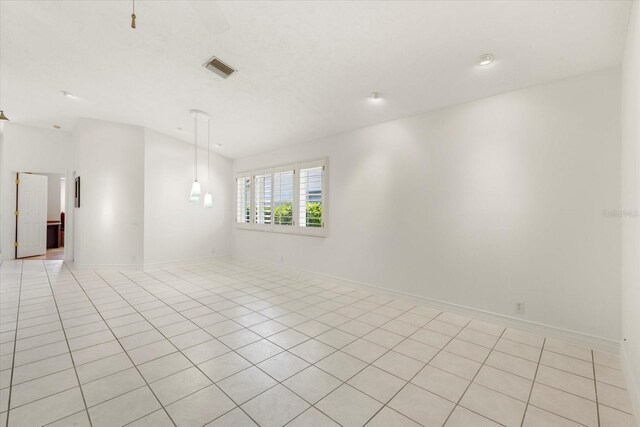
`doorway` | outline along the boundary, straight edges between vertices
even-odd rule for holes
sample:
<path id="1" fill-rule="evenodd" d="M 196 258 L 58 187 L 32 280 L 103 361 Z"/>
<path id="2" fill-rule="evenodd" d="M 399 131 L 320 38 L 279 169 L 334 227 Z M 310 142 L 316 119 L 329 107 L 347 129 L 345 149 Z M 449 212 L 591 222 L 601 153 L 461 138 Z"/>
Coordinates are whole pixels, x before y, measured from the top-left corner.
<path id="1" fill-rule="evenodd" d="M 66 181 L 64 174 L 46 173 L 25 173 L 21 172 L 16 174 L 16 201 L 15 254 L 15 259 L 35 259 L 64 260 L 65 225 Z"/>

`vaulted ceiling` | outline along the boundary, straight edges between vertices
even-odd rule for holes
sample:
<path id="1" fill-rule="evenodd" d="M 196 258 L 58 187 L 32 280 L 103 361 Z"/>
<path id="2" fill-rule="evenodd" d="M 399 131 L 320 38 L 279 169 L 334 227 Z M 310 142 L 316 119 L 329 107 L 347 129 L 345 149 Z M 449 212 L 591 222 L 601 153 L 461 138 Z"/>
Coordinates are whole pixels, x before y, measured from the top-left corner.
<path id="1" fill-rule="evenodd" d="M 14 122 L 50 128 L 55 123 L 71 131 L 79 117 L 89 117 L 144 126 L 190 142 L 192 125 L 188 110 L 196 107 L 212 114 L 213 141 L 224 145 L 219 153 L 232 158 L 252 154 L 426 111 L 619 64 L 621 60 L 631 1 L 339 1 L 219 2 L 205 10 L 186 1 L 136 1 L 137 29 L 130 28 L 131 1 L 0 1 L 1 106 Z M 201 66 L 214 55 L 239 70 L 226 81 Z M 491 52 L 497 60 L 487 68 L 474 65 L 478 55 Z M 374 90 L 382 93 L 385 101 L 375 104 L 367 98 Z M 77 99 L 62 96 L 61 91 L 73 93 Z"/>

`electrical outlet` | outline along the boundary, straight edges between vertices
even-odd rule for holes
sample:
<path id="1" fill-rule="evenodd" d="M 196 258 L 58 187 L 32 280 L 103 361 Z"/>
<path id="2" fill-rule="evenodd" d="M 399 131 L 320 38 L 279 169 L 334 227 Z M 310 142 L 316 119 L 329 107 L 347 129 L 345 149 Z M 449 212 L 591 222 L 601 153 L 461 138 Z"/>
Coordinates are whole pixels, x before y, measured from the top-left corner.
<path id="1" fill-rule="evenodd" d="M 522 301 L 516 301 L 515 304 L 515 309 L 516 313 L 524 313 L 524 302 Z"/>

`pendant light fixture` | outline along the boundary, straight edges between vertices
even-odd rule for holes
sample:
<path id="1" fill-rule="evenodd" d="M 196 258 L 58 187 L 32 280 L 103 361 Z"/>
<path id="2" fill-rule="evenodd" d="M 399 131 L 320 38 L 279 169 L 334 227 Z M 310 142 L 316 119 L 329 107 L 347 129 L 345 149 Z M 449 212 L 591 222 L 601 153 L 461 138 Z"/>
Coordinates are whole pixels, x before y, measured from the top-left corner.
<path id="1" fill-rule="evenodd" d="M 135 6 L 135 0 L 133 0 L 131 20 L 131 28 L 134 29 L 136 28 L 136 23 Z"/>
<path id="2" fill-rule="evenodd" d="M 208 126 L 207 137 L 207 148 L 208 152 L 207 161 L 207 182 L 210 186 L 210 130 L 211 126 L 210 124 L 210 120 L 207 121 Z M 206 191 L 204 198 L 204 208 L 212 208 L 213 204 L 212 195 L 210 191 Z"/>
<path id="3" fill-rule="evenodd" d="M 197 155 L 198 147 L 197 143 L 198 121 L 198 116 L 199 112 L 196 110 L 191 110 L 191 114 L 193 115 L 194 119 L 194 161 L 195 179 L 192 185 L 190 193 L 190 202 L 198 203 L 200 198 L 201 192 L 201 187 L 198 181 L 197 176 Z"/>
<path id="4" fill-rule="evenodd" d="M 199 110 L 191 109 L 190 113 L 194 118 L 194 164 L 195 178 L 191 188 L 190 195 L 190 201 L 196 203 L 200 202 L 200 197 L 202 194 L 202 190 L 201 185 L 198 180 L 198 119 L 206 119 L 208 123 L 210 120 L 209 114 L 203 111 Z"/>

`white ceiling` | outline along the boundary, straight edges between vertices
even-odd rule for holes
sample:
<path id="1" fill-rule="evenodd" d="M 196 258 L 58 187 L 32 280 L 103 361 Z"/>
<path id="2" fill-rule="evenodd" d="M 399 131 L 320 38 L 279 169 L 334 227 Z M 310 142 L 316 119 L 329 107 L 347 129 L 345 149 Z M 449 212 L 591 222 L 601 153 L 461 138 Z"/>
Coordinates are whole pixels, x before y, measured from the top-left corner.
<path id="1" fill-rule="evenodd" d="M 223 34 L 210 34 L 197 14 L 185 1 L 136 1 L 137 30 L 129 28 L 131 5 L 130 1 L 1 1 L 1 42 L 2 108 L 14 122 L 50 128 L 55 123 L 70 131 L 79 117 L 90 117 L 144 126 L 189 141 L 192 124 L 187 110 L 197 107 L 213 115 L 213 141 L 225 145 L 220 154 L 235 158 L 295 143 L 302 143 L 344 131 L 618 64 L 621 60 L 631 2 L 625 1 L 513 1 L 265 2 L 217 2 L 230 26 Z M 213 54 L 240 71 L 226 81 L 201 67 Z M 495 64 L 485 68 L 474 66 L 475 58 L 486 52 L 495 54 Z M 366 98 L 373 90 L 384 93 L 384 102 L 375 105 Z M 62 89 L 76 94 L 78 101 L 63 97 Z M 203 17 L 218 21 L 220 16 Z"/>

